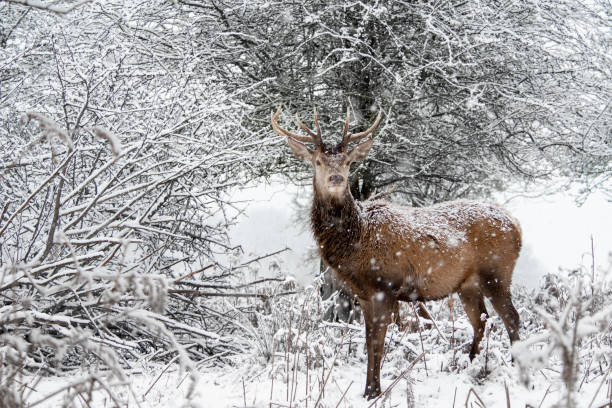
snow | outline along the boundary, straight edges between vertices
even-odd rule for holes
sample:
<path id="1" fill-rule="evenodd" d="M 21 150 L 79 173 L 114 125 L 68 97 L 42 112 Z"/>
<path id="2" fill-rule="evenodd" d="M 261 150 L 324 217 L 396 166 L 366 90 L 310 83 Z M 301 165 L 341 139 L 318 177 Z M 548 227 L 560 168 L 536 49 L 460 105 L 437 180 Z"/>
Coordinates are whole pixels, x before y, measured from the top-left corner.
<path id="1" fill-rule="evenodd" d="M 541 277 L 547 273 L 555 273 L 559 267 L 570 267 L 584 263 L 591 264 L 591 237 L 592 237 L 596 265 L 607 265 L 612 249 L 612 216 L 610 218 L 611 204 L 602 193 L 594 193 L 579 207 L 569 192 L 559 192 L 559 193 L 531 198 L 527 197 L 505 197 L 509 200 L 505 207 L 520 220 L 523 231 L 523 247 L 514 276 L 517 283 L 530 287 L 535 287 Z"/>
<path id="2" fill-rule="evenodd" d="M 270 407 L 289 406 L 290 398 L 294 407 L 313 407 L 320 394 L 320 388 L 329 372 L 329 367 L 312 370 L 307 374 L 302 370 L 290 375 L 288 381 L 282 370 L 286 361 L 282 357 L 275 365 L 255 364 L 249 359 L 235 361 L 235 367 L 213 367 L 201 369 L 194 387 L 193 395 L 189 395 L 189 381 L 186 376 L 173 369 L 168 370 L 158 379 L 164 368 L 143 364 L 142 368 L 130 376 L 128 385 L 116 395 L 126 398 L 129 406 L 148 408 L 182 407 L 186 406 L 215 408 L 242 407 L 266 408 Z M 477 358 L 471 368 L 453 372 L 448 371 L 448 363 L 442 354 L 426 354 L 427 370 L 424 364 L 418 364 L 395 384 L 383 402 L 378 402 L 376 407 L 407 407 L 406 397 L 411 391 L 416 407 L 462 407 L 481 399 L 487 407 L 506 407 L 505 387 L 507 386 L 511 404 L 515 407 L 534 406 L 551 407 L 562 397 L 562 387 L 548 385 L 552 371 L 534 376 L 528 388 L 514 380 L 520 376 L 516 367 L 497 367 L 484 379 L 478 379 L 478 371 L 484 363 L 482 356 Z M 362 396 L 365 383 L 365 362 L 350 364 L 336 361 L 320 401 L 323 407 L 370 407 L 372 401 L 365 400 Z M 70 383 L 77 383 L 83 380 L 84 376 L 42 377 L 30 393 L 30 401 L 35 401 Z M 598 386 L 598 381 L 585 382 L 581 388 L 578 407 L 587 407 Z M 383 391 L 394 383 L 392 373 L 395 369 L 389 361 L 383 366 L 381 383 Z M 95 398 L 92 407 L 103 407 L 109 404 L 109 397 L 100 392 L 94 394 Z M 56 407 L 61 401 L 61 396 L 57 396 L 38 406 L 45 407 Z M 600 404 L 607 401 L 598 397 Z"/>
<path id="3" fill-rule="evenodd" d="M 515 273 L 514 298 L 520 312 L 522 341 L 511 346 L 502 323 L 494 312 L 487 321 L 480 354 L 470 363 L 468 353 L 473 332 L 456 296 L 426 304 L 434 320 L 421 319 L 409 304 L 398 310 L 406 331 L 392 324 L 387 334 L 381 381 L 385 393 L 379 401 L 363 400 L 367 359 L 363 324 L 329 323 L 322 318 L 332 303 L 319 297 L 319 262 L 309 226 L 310 179 L 301 187 L 283 177 L 237 189 L 251 175 L 285 172 L 284 141 L 269 137 L 269 123 L 257 120 L 259 109 L 273 102 L 287 78 L 256 55 L 272 55 L 296 38 L 299 44 L 284 65 L 318 40 L 322 53 L 309 70 L 316 104 L 331 112 L 338 89 L 333 83 L 354 60 L 369 61 L 389 79 L 396 78 L 397 96 L 383 90 L 377 103 L 390 104 L 384 131 L 401 144 L 376 143 L 391 156 L 399 146 L 399 175 L 435 176 L 449 164 L 449 178 L 433 184 L 446 189 L 455 174 L 479 191 L 506 180 L 509 173 L 564 174 L 587 190 L 609 181 L 609 87 L 605 76 L 607 43 L 592 33 L 607 34 L 605 15 L 574 7 L 581 2 L 562 3 L 527 27 L 517 10 L 467 3 L 466 19 L 449 8 L 414 3 L 398 17 L 419 20 L 434 37 L 429 55 L 389 57 L 404 40 L 430 43 L 431 35 L 410 27 L 388 25 L 394 9 L 357 3 L 363 12 L 361 24 L 334 26 L 347 4 L 316 5 L 316 13 L 305 3 L 279 9 L 269 2 L 235 4 L 236 8 L 209 10 L 191 2 L 98 2 L 86 0 L 12 0 L 2 3 L 0 25 L 2 141 L 0 220 L 0 408 L 33 407 L 360 407 L 551 406 L 566 394 L 564 376 L 576 368 L 576 407 L 599 407 L 612 403 L 612 255 L 610 203 L 596 193 L 577 209 L 568 191 L 534 199 L 506 194 L 496 197 L 523 225 L 524 249 Z M 486 213 L 507 226 L 513 220 L 495 208 L 471 203 L 456 212 L 452 204 L 395 212 L 375 204 L 367 215 L 376 223 L 400 216 L 397 232 L 429 235 L 451 247 L 461 247 L 466 237 L 458 226 Z M 432 115 L 441 82 L 428 80 L 430 69 L 442 68 L 447 90 L 459 90 Z M 501 61 L 509 61 L 499 83 L 487 81 L 487 73 Z M 462 22 L 484 26 L 479 35 L 456 36 Z M 304 101 L 299 90 L 283 102 L 299 110 Z M 506 96 L 517 67 L 526 77 Z M 379 60 L 373 39 L 392 51 Z M 570 17 L 568 25 L 554 26 L 555 16 Z M 544 32 L 549 43 L 531 48 Z M 234 218 L 230 243 L 223 235 Z M 499 118 L 485 107 L 500 106 Z M 592 69 L 574 71 L 589 60 Z M 406 101 L 409 109 L 397 109 L 397 101 Z M 566 71 L 551 76 L 556 64 Z M 540 11 L 537 3 L 523 10 Z M 377 240 L 389 235 L 374 231 Z M 448 135 L 434 131 L 454 128 Z M 525 39 L 511 34 L 525 31 Z M 446 112 L 458 108 L 458 117 Z"/>
<path id="4" fill-rule="evenodd" d="M 245 201 L 244 211 L 229 230 L 230 240 L 236 245 L 240 245 L 245 254 L 255 256 L 272 253 L 284 248 L 290 248 L 280 260 L 287 271 L 297 279 L 300 284 L 305 285 L 311 284 L 312 280 L 319 269 L 319 263 L 315 256 L 316 245 L 311 235 L 309 222 L 310 196 L 310 187 L 299 187 L 285 180 L 271 179 L 272 183 L 264 183 L 248 186 L 233 193 L 232 196 L 238 201 Z M 260 268 L 259 272 L 264 276 L 269 276 L 273 271 L 273 260 L 267 259 L 259 262 Z"/>
<path id="5" fill-rule="evenodd" d="M 66 397 L 63 393 L 47 398 L 56 391 L 70 385 L 76 390 L 82 384 L 112 384 L 112 395 L 99 386 L 89 405 L 93 408 L 108 406 L 113 398 L 125 402 L 128 407 L 154 408 L 171 406 L 210 407 L 314 407 L 318 400 L 321 407 L 371 407 L 362 396 L 365 385 L 367 359 L 363 326 L 337 323 L 319 323 L 304 334 L 297 326 L 282 325 L 288 310 L 280 310 L 284 315 L 270 315 L 275 330 L 268 335 L 264 326 L 252 328 L 253 343 L 243 346 L 247 352 L 229 357 L 232 363 L 220 365 L 210 362 L 197 365 L 192 374 L 179 370 L 175 364 L 163 366 L 142 359 L 126 371 L 128 382 L 122 386 L 105 377 L 104 373 L 92 374 L 89 369 L 62 377 L 30 375 L 23 380 L 33 385 L 28 396 L 28 402 L 43 401 L 36 406 L 55 407 Z M 450 310 L 446 300 L 432 304 L 436 326 L 420 318 L 420 329 L 405 333 L 392 324 L 387 335 L 381 382 L 382 390 L 393 387 L 375 406 L 384 407 L 439 406 L 443 407 L 476 406 L 479 400 L 487 407 L 506 406 L 506 387 L 512 406 L 551 407 L 564 396 L 559 358 L 551 344 L 551 336 L 569 331 L 547 311 L 568 305 L 565 295 L 540 290 L 536 296 L 522 292 L 516 302 L 521 315 L 522 333 L 532 333 L 512 349 L 520 361 L 526 359 L 532 367 L 525 372 L 519 362 L 511 364 L 508 338 L 502 323 L 495 315 L 487 322 L 487 332 L 481 344 L 481 353 L 470 363 L 466 353 L 471 342 L 472 330 L 458 302 Z M 590 248 L 590 231 L 594 235 L 595 261 L 605 266 L 604 247 L 612 247 L 607 231 L 612 230 L 605 212 L 607 204 L 601 196 L 594 195 L 579 209 L 566 196 L 558 195 L 547 199 L 513 199 L 504 206 L 521 221 L 527 252 L 514 274 L 518 283 L 526 282 L 531 289 L 539 286 L 536 278 L 561 266 L 590 265 L 590 257 L 583 256 Z M 242 197 L 254 200 L 238 218 L 236 226 L 230 231 L 234 241 L 242 245 L 245 257 L 271 253 L 288 246 L 291 250 L 257 262 L 253 270 L 262 276 L 285 276 L 282 285 L 312 285 L 319 264 L 312 255 L 315 248 L 308 229 L 308 218 L 297 216 L 308 212 L 310 187 L 298 188 L 276 180 L 273 184 L 256 186 L 240 192 Z M 605 377 L 588 368 L 579 374 L 578 407 L 596 406 L 607 403 Z M 579 337 L 605 332 L 612 315 L 612 309 L 609 305 L 582 320 L 575 331 Z M 59 325 L 78 324 L 78 319 L 29 311 L 18 311 L 9 317 L 55 321 Z M 206 338 L 213 342 L 232 341 L 205 330 L 186 326 L 174 328 L 194 338 Z M 176 325 L 159 314 L 131 312 L 142 324 L 162 323 Z M 610 355 L 610 345 L 593 351 L 590 358 L 595 362 Z M 533 332 L 534 325 L 543 315 L 551 327 Z M 288 353 L 276 350 L 287 338 L 295 344 Z M 299 311 L 302 294 L 287 304 Z M 318 316 L 314 309 L 303 314 L 315 320 Z M 424 351 L 423 357 L 407 372 L 409 365 Z M 403 307 L 404 320 L 412 315 L 411 309 Z M 556 344 L 568 344 L 568 338 L 563 337 Z M 306 291 L 314 294 L 316 289 L 309 286 Z M 533 264 L 543 267 L 534 273 Z M 265 358 L 272 344 L 272 355 Z M 307 370 L 305 363 L 309 358 L 311 363 Z"/>
<path id="6" fill-rule="evenodd" d="M 369 407 L 371 402 L 362 398 L 365 381 L 366 358 L 362 326 L 346 325 L 355 345 L 352 357 L 335 359 L 333 353 L 327 352 L 324 366 L 305 370 L 303 352 L 292 356 L 277 352 L 272 361 L 266 361 L 256 354 L 235 356 L 230 366 L 216 366 L 200 367 L 194 394 L 189 396 L 187 380 L 172 369 L 167 371 L 156 381 L 165 368 L 143 364 L 142 369 L 130 377 L 130 391 L 125 391 L 126 399 L 137 398 L 139 407 L 146 408 L 174 406 L 227 407 L 314 406 L 325 383 L 325 390 L 319 402 L 325 407 Z M 481 400 L 487 407 L 506 406 L 506 387 L 512 406 L 530 406 L 552 407 L 563 395 L 563 387 L 559 381 L 551 381 L 560 374 L 545 368 L 531 375 L 527 387 L 521 380 L 520 368 L 509 361 L 509 345 L 501 323 L 498 319 L 495 324 L 486 326 L 496 328 L 496 340 L 483 340 L 481 348 L 488 348 L 488 356 L 482 351 L 470 365 L 465 352 L 451 351 L 448 334 L 442 337 L 430 327 L 422 333 L 433 338 L 435 350 L 427 349 L 424 361 L 417 363 L 412 371 L 398 381 L 379 407 L 431 406 L 471 406 Z M 590 248 L 590 230 L 595 238 L 596 260 L 605 261 L 601 251 L 612 246 L 605 229 L 612 230 L 604 216 L 607 204 L 601 196 L 594 195 L 581 207 L 575 207 L 569 198 L 559 195 L 547 199 L 513 199 L 505 206 L 520 220 L 524 233 L 526 255 L 517 268 L 515 279 L 533 288 L 538 285 L 536 277 L 562 266 L 575 265 L 584 260 L 584 252 Z M 241 244 L 245 253 L 250 255 L 271 253 L 288 245 L 292 250 L 276 256 L 277 261 L 301 283 L 311 284 L 318 265 L 310 256 L 315 247 L 308 230 L 307 217 L 298 222 L 295 212 L 308 211 L 308 187 L 299 188 L 276 181 L 272 184 L 253 187 L 239 193 L 254 200 L 239 217 L 237 225 L 231 230 L 233 240 Z M 386 348 L 388 356 L 381 371 L 383 391 L 389 387 L 420 351 L 418 333 L 403 335 L 395 326 L 391 326 Z M 595 396 L 595 407 L 607 401 L 596 378 L 580 384 L 578 407 L 587 407 Z M 465 349 L 471 340 L 471 327 L 464 317 L 453 321 L 455 347 Z M 32 394 L 43 396 L 74 378 L 43 378 Z M 609 307 L 581 323 L 580 332 L 585 335 L 598 329 L 597 319 L 608 318 L 611 311 Z M 545 331 L 524 343 L 524 347 L 545 344 L 549 332 Z M 270 274 L 271 260 L 258 261 L 262 276 Z M 287 361 L 301 368 L 287 376 L 285 369 Z M 103 406 L 109 401 L 99 392 L 101 400 L 96 406 Z M 312 347 L 322 347 L 318 342 L 305 340 Z M 277 341 L 287 334 L 280 330 L 275 336 Z M 437 323 L 448 328 L 450 321 L 441 320 Z M 40 406 L 53 406 L 57 398 Z M 408 396 L 412 396 L 415 405 L 408 405 Z M 487 363 L 489 373 L 484 377 L 482 373 Z M 551 246 L 551 238 L 563 238 Z M 540 356 L 536 353 L 531 357 L 535 362 Z M 294 193 L 299 195 L 298 202 L 293 200 Z M 540 265 L 540 269 L 533 271 L 533 265 Z M 332 375 L 325 381 L 333 365 Z M 333 327 L 344 325 L 328 324 Z M 412 350 L 409 356 L 405 350 Z"/>

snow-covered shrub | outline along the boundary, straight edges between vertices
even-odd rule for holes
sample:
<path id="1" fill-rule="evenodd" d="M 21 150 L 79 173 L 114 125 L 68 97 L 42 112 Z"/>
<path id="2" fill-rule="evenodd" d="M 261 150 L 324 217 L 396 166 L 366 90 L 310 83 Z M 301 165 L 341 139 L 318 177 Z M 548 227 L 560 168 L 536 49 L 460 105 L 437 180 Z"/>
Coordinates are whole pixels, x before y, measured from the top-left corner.
<path id="1" fill-rule="evenodd" d="M 215 253 L 232 251 L 225 232 L 231 222 L 224 209 L 234 202 L 227 192 L 257 171 L 259 138 L 240 131 L 245 108 L 229 95 L 206 55 L 192 55 L 193 24 L 188 13 L 167 1 L 136 5 L 126 2 L 86 2 L 66 17 L 5 2 L 0 3 L 0 34 L 2 38 L 0 50 L 0 289 L 0 339 L 3 406 L 20 405 L 23 388 L 10 378 L 23 374 L 57 375 L 86 371 L 90 377 L 84 382 L 103 390 L 125 370 L 135 365 L 177 362 L 183 370 L 202 360 L 220 361 L 226 355 L 244 351 L 241 343 L 227 336 L 243 329 L 217 312 L 208 300 L 225 289 L 229 278 L 240 272 L 218 262 Z"/>
<path id="2" fill-rule="evenodd" d="M 560 365 L 561 372 L 560 379 L 564 385 L 564 396 L 556 405 L 560 407 L 573 407 L 577 405 L 577 393 L 579 373 L 583 373 L 583 382 L 590 376 L 602 375 L 605 380 L 612 364 L 612 275 L 612 268 L 602 269 L 596 272 L 594 264 L 590 268 L 582 267 L 569 270 L 562 270 L 557 274 L 546 275 L 542 286 L 535 296 L 522 298 L 522 306 L 529 310 L 528 318 L 523 320 L 523 327 L 529 328 L 529 335 L 512 349 L 521 369 L 522 380 L 528 384 L 531 377 L 531 369 L 539 369 L 553 365 Z"/>

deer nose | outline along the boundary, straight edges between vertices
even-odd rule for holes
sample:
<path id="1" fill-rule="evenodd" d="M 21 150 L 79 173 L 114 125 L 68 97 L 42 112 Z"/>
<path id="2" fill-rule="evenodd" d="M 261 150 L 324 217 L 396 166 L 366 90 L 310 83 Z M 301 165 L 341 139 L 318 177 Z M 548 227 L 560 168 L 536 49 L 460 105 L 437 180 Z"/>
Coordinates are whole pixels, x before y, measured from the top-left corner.
<path id="1" fill-rule="evenodd" d="M 342 184 L 344 179 L 343 176 L 339 175 L 331 175 L 329 178 L 329 182 L 333 185 L 338 185 Z"/>

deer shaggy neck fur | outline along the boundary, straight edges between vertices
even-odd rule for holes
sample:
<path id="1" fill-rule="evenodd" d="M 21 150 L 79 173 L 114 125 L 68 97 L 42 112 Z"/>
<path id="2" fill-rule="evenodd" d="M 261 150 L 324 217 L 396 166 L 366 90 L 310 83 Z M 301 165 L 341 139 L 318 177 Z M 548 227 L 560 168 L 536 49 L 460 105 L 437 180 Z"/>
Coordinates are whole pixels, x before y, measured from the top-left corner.
<path id="1" fill-rule="evenodd" d="M 336 270 L 342 269 L 342 263 L 356 251 L 359 245 L 362 227 L 360 223 L 359 214 L 352 196 L 346 190 L 342 199 L 333 198 L 329 199 L 324 199 L 315 187 L 313 204 L 311 212 L 311 223 L 314 235 L 319 246 L 319 250 L 325 262 Z"/>

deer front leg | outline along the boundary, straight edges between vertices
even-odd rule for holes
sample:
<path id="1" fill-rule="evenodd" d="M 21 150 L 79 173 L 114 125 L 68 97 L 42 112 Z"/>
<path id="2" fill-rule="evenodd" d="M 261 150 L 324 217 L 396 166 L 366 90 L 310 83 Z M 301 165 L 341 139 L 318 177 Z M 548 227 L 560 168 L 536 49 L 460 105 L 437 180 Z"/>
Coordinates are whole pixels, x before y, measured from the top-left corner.
<path id="1" fill-rule="evenodd" d="M 365 398 L 370 399 L 377 397 L 381 393 L 380 380 L 380 369 L 382 357 L 384 350 L 384 344 L 387 327 L 390 323 L 392 314 L 395 309 L 396 300 L 392 299 L 384 294 L 380 293 L 369 299 L 360 299 L 360 302 L 365 320 L 366 326 L 366 344 L 368 359 L 366 385 L 364 395 Z"/>
<path id="2" fill-rule="evenodd" d="M 368 361 L 367 361 L 366 384 L 364 395 L 365 398 L 370 399 L 375 397 L 380 394 L 379 366 L 375 365 L 374 352 L 374 341 L 375 325 L 373 321 L 373 311 L 371 302 L 366 300 L 360 299 L 362 310 L 364 316 L 365 324 L 366 348 Z"/>

